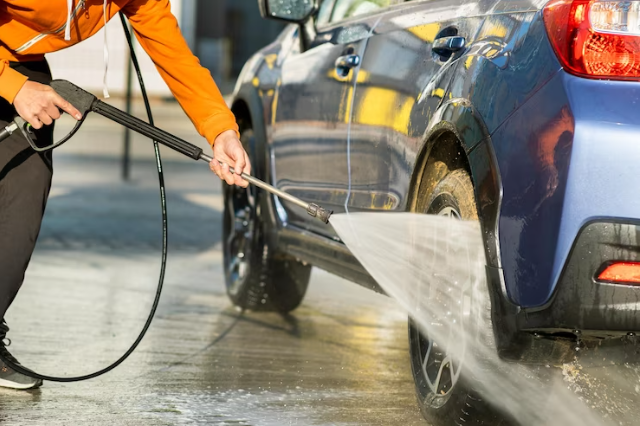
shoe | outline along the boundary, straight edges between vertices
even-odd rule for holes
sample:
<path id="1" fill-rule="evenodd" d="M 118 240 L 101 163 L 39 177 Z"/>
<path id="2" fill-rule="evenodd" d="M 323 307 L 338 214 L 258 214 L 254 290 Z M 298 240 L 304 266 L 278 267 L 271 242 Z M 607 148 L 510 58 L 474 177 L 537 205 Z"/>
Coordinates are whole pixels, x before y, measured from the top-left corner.
<path id="1" fill-rule="evenodd" d="M 32 389 L 40 387 L 43 383 L 42 380 L 29 377 L 14 370 L 4 362 L 5 360 L 21 366 L 21 365 L 14 356 L 5 348 L 10 345 L 10 340 L 6 338 L 6 333 L 10 330 L 3 319 L 0 325 L 0 387 L 22 390 Z"/>

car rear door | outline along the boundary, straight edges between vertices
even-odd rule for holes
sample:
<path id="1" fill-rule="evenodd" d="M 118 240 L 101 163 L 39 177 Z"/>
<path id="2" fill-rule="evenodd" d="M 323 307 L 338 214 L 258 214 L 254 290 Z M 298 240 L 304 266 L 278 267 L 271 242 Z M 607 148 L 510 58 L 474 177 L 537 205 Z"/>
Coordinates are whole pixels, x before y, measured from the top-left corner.
<path id="1" fill-rule="evenodd" d="M 351 113 L 351 105 L 356 88 L 358 66 L 364 51 L 366 40 L 371 34 L 371 29 L 366 22 L 343 22 L 346 2 L 342 0 L 325 0 L 321 6 L 315 35 L 306 49 L 291 50 L 281 64 L 281 78 L 277 85 L 272 113 L 269 139 L 272 157 L 273 181 L 278 188 L 304 200 L 317 203 L 338 213 L 343 211 L 348 191 L 348 172 L 346 152 L 346 144 Z M 332 229 L 311 218 L 298 208 L 285 201 L 281 201 L 289 223 L 333 238 L 334 234 Z M 376 0 L 389 3 L 395 0 Z M 297 37 L 303 36 L 300 29 Z"/>
<path id="2" fill-rule="evenodd" d="M 362 24 L 374 28 L 360 66 L 357 89 L 354 96 L 347 154 L 351 169 L 351 189 L 347 203 L 349 210 L 405 210 L 412 174 L 428 123 L 443 99 L 454 71 L 455 56 L 450 52 L 432 47 L 450 41 L 463 41 L 477 29 L 466 27 L 471 22 L 480 23 L 482 19 L 465 19 L 463 7 L 453 7 L 450 0 L 407 1 L 356 19 L 352 24 Z M 473 13 L 474 2 L 470 2 L 469 12 Z"/>

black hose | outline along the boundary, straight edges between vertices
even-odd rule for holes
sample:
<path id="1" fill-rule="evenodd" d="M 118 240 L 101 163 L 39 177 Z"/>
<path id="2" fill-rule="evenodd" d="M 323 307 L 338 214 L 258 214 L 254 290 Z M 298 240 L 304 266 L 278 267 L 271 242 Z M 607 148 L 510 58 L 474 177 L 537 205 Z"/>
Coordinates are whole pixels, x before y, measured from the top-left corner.
<path id="1" fill-rule="evenodd" d="M 76 377 L 58 377 L 39 374 L 3 358 L 2 361 L 12 369 L 22 374 L 38 379 L 56 382 L 77 382 L 95 378 L 109 372 L 120 365 L 133 353 L 144 337 L 151 324 L 158 306 L 162 291 L 165 276 L 167 256 L 168 236 L 168 221 L 166 203 L 166 194 L 162 163 L 158 142 L 153 140 L 159 181 L 160 196 L 162 215 L 162 258 L 159 279 L 155 297 L 151 310 L 142 330 L 135 341 L 131 346 L 120 358 L 110 365 L 100 370 L 90 374 Z M 125 16 L 120 11 L 120 17 L 131 54 L 131 59 L 135 68 L 143 97 L 148 118 L 150 125 L 154 124 L 152 113 L 138 61 L 134 49 L 130 32 L 128 28 Z"/>

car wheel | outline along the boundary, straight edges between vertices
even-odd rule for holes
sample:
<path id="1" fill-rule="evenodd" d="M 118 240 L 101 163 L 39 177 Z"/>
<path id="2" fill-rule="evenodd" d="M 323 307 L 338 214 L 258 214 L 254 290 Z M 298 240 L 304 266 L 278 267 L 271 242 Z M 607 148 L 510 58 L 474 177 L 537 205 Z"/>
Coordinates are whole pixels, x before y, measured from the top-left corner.
<path id="1" fill-rule="evenodd" d="M 494 350 L 495 344 L 491 319 L 491 309 L 486 282 L 477 279 L 467 283 L 461 283 L 456 300 L 462 300 L 466 302 L 444 306 L 451 297 L 443 297 L 443 311 L 449 315 L 445 318 L 435 318 L 433 326 L 444 328 L 438 336 L 449 336 L 448 342 L 434 341 L 410 319 L 409 324 L 409 335 L 411 363 L 417 396 L 423 416 L 433 425 L 486 425 L 495 426 L 505 424 L 499 417 L 483 400 L 480 394 L 474 390 L 476 379 L 471 371 L 464 367 L 464 354 L 472 343 L 467 341 L 467 335 L 480 340 L 475 343 Z M 450 217 L 453 220 L 478 220 L 472 181 L 466 171 L 459 169 L 451 172 L 442 178 L 428 198 L 425 213 Z M 433 288 L 439 289 L 437 281 Z"/>
<path id="2" fill-rule="evenodd" d="M 276 251 L 269 244 L 268 237 L 271 226 L 268 219 L 262 216 L 262 204 L 267 201 L 268 194 L 258 188 L 251 186 L 244 188 L 223 183 L 224 205 L 223 236 L 223 260 L 227 292 L 233 304 L 243 309 L 258 311 L 273 311 L 284 313 L 294 310 L 301 302 L 306 292 L 310 278 L 311 266 L 303 264 L 295 259 Z M 248 153 L 254 134 L 250 128 L 241 132 L 241 140 Z"/>

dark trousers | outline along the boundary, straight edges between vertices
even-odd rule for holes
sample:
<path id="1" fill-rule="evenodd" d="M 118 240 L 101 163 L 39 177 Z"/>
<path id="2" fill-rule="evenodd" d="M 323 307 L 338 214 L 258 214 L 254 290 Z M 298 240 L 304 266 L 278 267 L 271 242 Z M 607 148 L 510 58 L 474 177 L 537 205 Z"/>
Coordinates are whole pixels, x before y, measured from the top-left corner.
<path id="1" fill-rule="evenodd" d="M 17 131 L 12 136 L 0 143 L 0 318 L 4 317 L 5 313 L 13 301 L 21 286 L 39 233 L 52 178 L 52 159 L 50 153 L 38 154 L 29 145 L 25 138 Z M 51 82 L 51 74 L 46 60 L 38 62 L 11 63 L 11 67 L 25 75 L 31 80 L 45 84 Z M 12 105 L 0 97 L 0 127 L 4 128 L 17 114 Z M 51 144 L 53 137 L 53 124 L 35 132 L 38 145 L 43 146 Z"/>

